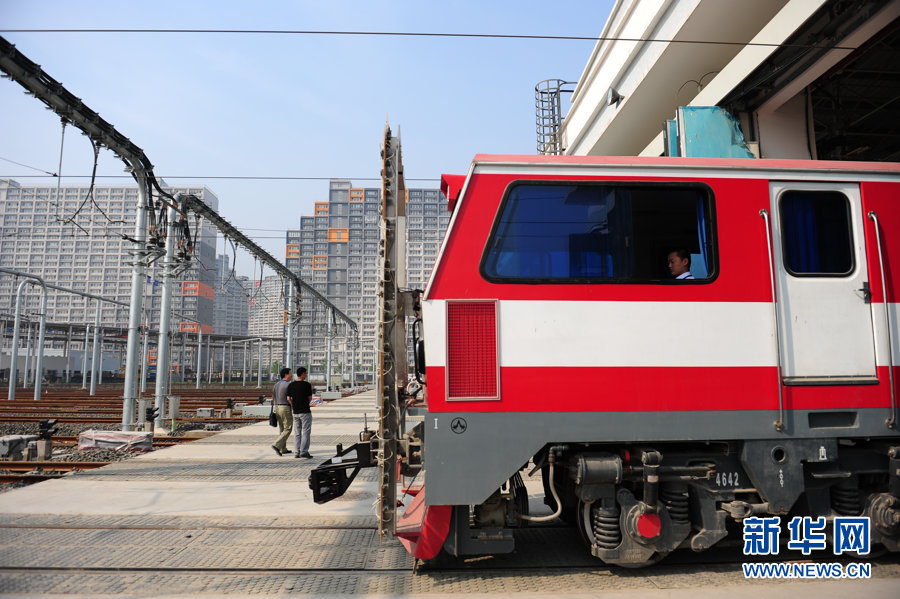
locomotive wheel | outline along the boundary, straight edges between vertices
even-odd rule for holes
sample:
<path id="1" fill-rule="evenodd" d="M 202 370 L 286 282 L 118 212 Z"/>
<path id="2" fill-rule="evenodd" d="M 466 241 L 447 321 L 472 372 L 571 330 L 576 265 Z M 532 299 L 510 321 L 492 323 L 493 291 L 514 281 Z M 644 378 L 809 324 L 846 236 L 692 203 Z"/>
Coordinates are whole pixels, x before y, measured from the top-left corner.
<path id="1" fill-rule="evenodd" d="M 580 537 L 588 549 L 592 547 L 596 541 L 592 525 L 592 505 L 579 500 L 577 511 L 577 527 Z M 616 563 L 615 565 L 631 569 L 638 569 L 654 565 L 660 562 L 667 556 L 669 552 L 656 552 L 647 560 L 640 563 Z"/>
<path id="2" fill-rule="evenodd" d="M 590 548 L 594 544 L 595 540 L 591 524 L 591 505 L 580 500 L 579 499 L 576 511 L 577 518 L 576 525 L 580 536 L 586 547 Z"/>
<path id="3" fill-rule="evenodd" d="M 594 513 L 600 505 L 596 503 L 587 503 L 579 499 L 575 510 L 576 520 L 576 526 L 580 536 L 585 545 L 589 548 L 596 544 L 602 547 L 615 547 L 621 540 L 621 534 L 618 530 L 618 513 L 612 515 L 611 522 L 608 518 L 605 527 L 610 536 L 605 539 L 598 539 L 594 529 L 595 523 L 595 518 L 600 515 Z"/>

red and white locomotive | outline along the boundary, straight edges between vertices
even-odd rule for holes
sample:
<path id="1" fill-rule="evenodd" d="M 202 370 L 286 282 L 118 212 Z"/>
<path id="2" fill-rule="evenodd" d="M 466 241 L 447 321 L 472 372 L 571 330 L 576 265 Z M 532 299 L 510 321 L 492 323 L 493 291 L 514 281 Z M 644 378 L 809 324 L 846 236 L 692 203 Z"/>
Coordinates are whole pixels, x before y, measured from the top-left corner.
<path id="1" fill-rule="evenodd" d="M 457 555 L 513 551 L 512 529 L 532 521 L 520 470 L 542 470 L 546 501 L 556 516 L 576 524 L 593 554 L 609 564 L 649 564 L 681 546 L 702 552 L 726 536 L 726 524 L 754 515 L 870 516 L 873 543 L 900 550 L 900 434 L 897 419 L 900 337 L 897 295 L 900 285 L 900 164 L 730 159 L 502 156 L 478 155 L 465 177 L 445 176 L 442 182 L 453 216 L 428 285 L 419 302 L 425 367 L 418 366 L 428 394 L 422 421 L 408 437 L 420 450 L 424 488 L 401 521 L 398 534 L 415 557 L 429 559 L 442 549 Z M 690 255 L 691 279 L 674 279 L 666 262 L 673 252 Z"/>

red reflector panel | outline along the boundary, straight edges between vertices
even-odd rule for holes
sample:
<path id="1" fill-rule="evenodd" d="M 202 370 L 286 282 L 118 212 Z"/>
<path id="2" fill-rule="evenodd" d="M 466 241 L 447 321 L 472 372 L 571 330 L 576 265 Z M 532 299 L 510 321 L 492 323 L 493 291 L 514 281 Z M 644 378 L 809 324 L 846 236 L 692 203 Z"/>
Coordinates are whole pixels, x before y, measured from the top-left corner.
<path id="1" fill-rule="evenodd" d="M 499 398 L 496 315 L 496 302 L 463 302 L 457 303 L 447 302 L 447 351 L 448 399 L 477 398 Z"/>

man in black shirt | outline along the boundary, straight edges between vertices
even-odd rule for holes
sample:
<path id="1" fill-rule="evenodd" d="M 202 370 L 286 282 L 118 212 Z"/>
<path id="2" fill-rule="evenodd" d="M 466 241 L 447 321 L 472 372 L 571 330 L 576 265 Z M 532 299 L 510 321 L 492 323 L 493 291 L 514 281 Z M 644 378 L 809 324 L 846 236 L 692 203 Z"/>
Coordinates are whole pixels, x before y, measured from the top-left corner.
<path id="1" fill-rule="evenodd" d="M 310 444 L 310 437 L 312 421 L 310 406 L 313 389 L 307 380 L 307 369 L 301 366 L 297 371 L 297 379 L 289 384 L 287 391 L 287 398 L 291 405 L 293 414 L 294 444 L 294 458 L 312 458 L 308 451 Z"/>

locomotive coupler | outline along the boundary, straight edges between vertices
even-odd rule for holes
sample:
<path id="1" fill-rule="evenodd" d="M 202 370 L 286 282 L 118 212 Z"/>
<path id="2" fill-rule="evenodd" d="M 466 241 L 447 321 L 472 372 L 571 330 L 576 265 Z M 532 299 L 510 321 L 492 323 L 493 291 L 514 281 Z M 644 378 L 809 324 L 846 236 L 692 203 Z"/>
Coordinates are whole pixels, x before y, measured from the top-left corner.
<path id="1" fill-rule="evenodd" d="M 322 504 L 343 495 L 362 468 L 377 466 L 372 457 L 377 450 L 377 440 L 367 428 L 360 435 L 360 441 L 346 448 L 341 444 L 337 444 L 335 456 L 324 462 L 311 471 L 308 479 L 309 487 L 313 492 L 314 503 Z"/>

